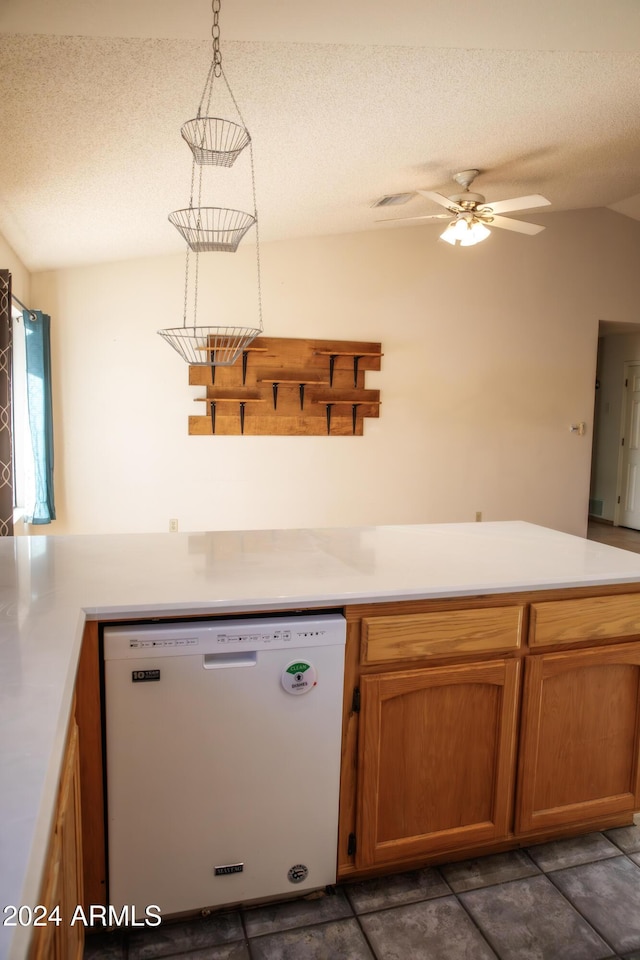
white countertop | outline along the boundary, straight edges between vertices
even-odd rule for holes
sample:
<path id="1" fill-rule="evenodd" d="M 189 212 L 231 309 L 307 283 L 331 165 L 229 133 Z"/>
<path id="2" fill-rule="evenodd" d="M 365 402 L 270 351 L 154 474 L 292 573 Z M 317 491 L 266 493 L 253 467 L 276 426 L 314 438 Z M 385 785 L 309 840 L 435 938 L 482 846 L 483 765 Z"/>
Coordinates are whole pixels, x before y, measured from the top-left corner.
<path id="1" fill-rule="evenodd" d="M 326 606 L 360 602 L 430 598 L 640 581 L 640 555 L 521 522 L 172 534 L 0 538 L 0 906 L 36 904 L 50 827 L 84 623 L 86 619 L 113 619 L 163 614 L 244 612 Z M 0 927 L 0 956 L 22 960 L 26 950 L 27 931 Z"/>

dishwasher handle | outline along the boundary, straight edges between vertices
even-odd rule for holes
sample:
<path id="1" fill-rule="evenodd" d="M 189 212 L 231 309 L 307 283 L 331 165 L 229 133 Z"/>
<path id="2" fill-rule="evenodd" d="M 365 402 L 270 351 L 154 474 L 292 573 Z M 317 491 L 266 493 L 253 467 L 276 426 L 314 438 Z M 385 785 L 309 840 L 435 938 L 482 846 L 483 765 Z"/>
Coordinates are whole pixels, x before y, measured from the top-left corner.
<path id="1" fill-rule="evenodd" d="M 257 662 L 257 651 L 234 651 L 236 652 L 214 653 L 203 654 L 203 665 L 204 669 L 214 669 L 240 667 L 248 667 L 255 666 Z"/>

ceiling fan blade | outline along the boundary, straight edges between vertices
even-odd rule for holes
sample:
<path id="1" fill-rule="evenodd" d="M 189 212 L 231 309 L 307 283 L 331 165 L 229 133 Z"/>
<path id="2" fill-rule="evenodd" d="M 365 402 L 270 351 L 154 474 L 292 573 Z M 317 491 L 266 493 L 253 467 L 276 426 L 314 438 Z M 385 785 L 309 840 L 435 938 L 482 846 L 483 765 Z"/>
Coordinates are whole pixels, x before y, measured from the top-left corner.
<path id="1" fill-rule="evenodd" d="M 445 219 L 451 219 L 451 214 L 446 214 L 438 214 L 421 216 L 394 218 L 386 218 L 377 220 L 374 222 L 396 222 L 403 221 L 405 222 L 418 220 Z"/>
<path id="2" fill-rule="evenodd" d="M 488 206 L 496 213 L 514 212 L 515 211 L 529 209 L 542 206 L 550 205 L 550 201 L 540 195 L 530 195 L 501 201 L 491 202 L 487 202 L 482 206 Z"/>
<path id="3" fill-rule="evenodd" d="M 500 216 L 495 216 L 488 224 L 489 228 L 493 227 L 497 227 L 529 235 L 535 235 L 546 228 L 539 225 Z"/>
<path id="4" fill-rule="evenodd" d="M 423 190 L 417 190 L 417 193 L 451 210 L 458 212 L 462 212 L 463 208 L 457 203 L 442 195 L 435 192 Z"/>

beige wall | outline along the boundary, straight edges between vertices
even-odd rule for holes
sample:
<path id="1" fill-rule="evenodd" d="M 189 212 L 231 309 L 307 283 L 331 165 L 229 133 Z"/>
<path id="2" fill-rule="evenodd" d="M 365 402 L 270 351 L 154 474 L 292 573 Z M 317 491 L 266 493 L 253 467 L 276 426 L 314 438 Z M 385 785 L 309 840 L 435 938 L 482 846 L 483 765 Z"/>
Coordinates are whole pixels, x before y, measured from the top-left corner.
<path id="1" fill-rule="evenodd" d="M 532 239 L 496 230 L 486 244 L 459 250 L 437 242 L 438 226 L 384 228 L 366 233 L 265 244 L 261 250 L 265 335 L 382 340 L 384 353 L 381 373 L 367 373 L 367 386 L 382 389 L 381 418 L 366 422 L 363 438 L 188 437 L 187 416 L 204 408 L 192 401 L 202 391 L 188 386 L 187 366 L 156 334 L 156 329 L 182 324 L 184 258 L 179 256 L 107 264 L 33 275 L 33 301 L 53 314 L 56 433 L 56 489 L 58 520 L 48 532 L 167 531 L 169 518 L 178 518 L 181 530 L 469 521 L 479 509 L 486 520 L 519 518 L 582 535 L 586 530 L 598 320 L 634 321 L 640 294 L 640 224 L 607 210 L 546 214 L 547 231 Z M 199 323 L 253 322 L 254 253 L 249 246 L 234 254 L 202 255 Z M 571 422 L 587 421 L 587 435 L 581 439 L 569 432 Z"/>
<path id="2" fill-rule="evenodd" d="M 0 236 L 0 268 L 9 269 L 12 275 L 12 291 L 25 305 L 32 306 L 29 302 L 30 286 L 30 277 L 29 273 L 22 262 L 17 256 L 1 234 Z"/>

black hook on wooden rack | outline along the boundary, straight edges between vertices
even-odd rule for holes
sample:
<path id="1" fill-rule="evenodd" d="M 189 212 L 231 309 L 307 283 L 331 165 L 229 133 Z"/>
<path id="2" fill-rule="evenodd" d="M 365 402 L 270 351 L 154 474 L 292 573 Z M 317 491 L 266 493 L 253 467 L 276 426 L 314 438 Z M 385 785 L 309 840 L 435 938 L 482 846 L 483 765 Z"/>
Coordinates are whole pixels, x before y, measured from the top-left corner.
<path id="1" fill-rule="evenodd" d="M 352 404 L 352 432 L 355 436 L 356 431 L 357 419 L 357 410 L 360 404 L 356 402 Z"/>
<path id="2" fill-rule="evenodd" d="M 330 435 L 331 423 L 331 419 L 333 403 L 326 403 L 327 434 Z"/>

